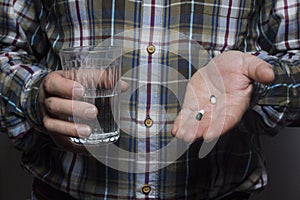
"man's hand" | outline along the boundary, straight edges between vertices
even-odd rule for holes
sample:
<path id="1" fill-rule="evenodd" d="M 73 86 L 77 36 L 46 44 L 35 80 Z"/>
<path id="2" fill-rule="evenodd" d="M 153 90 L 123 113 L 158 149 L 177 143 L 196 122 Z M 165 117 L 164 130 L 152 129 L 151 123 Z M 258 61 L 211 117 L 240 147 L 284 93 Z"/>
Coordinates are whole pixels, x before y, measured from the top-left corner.
<path id="1" fill-rule="evenodd" d="M 228 51 L 216 57 L 209 63 L 205 66 L 197 71 L 192 77 L 187 87 L 184 102 L 181 110 L 174 123 L 172 131 L 173 136 L 183 139 L 187 142 L 192 142 L 202 137 L 206 142 L 218 137 L 232 128 L 240 121 L 244 113 L 248 109 L 253 88 L 252 81 L 256 81 L 265 84 L 271 83 L 274 78 L 274 73 L 271 66 L 263 60 L 251 55 L 236 51 Z M 202 119 L 198 121 L 196 116 L 200 110 L 204 111 Z M 211 94 L 217 98 L 215 104 L 210 101 Z"/>
<path id="2" fill-rule="evenodd" d="M 83 124 L 76 124 L 68 120 L 69 117 L 79 117 L 85 119 L 94 119 L 97 115 L 97 108 L 93 105 L 85 102 L 72 100 L 73 97 L 80 98 L 83 96 L 85 90 L 82 85 L 74 81 L 64 78 L 61 71 L 57 71 L 49 74 L 41 85 L 39 95 L 39 105 L 41 108 L 43 123 L 44 126 L 49 133 L 51 137 L 57 145 L 64 149 L 72 151 L 83 150 L 83 149 L 78 147 L 80 146 L 74 144 L 70 141 L 69 137 L 85 137 L 89 136 L 91 132 L 91 128 L 87 125 Z"/>
<path id="3" fill-rule="evenodd" d="M 85 87 L 77 82 L 63 77 L 63 71 L 56 71 L 47 75 L 40 87 L 39 94 L 39 105 L 41 109 L 43 124 L 53 141 L 60 147 L 68 151 L 81 152 L 86 151 L 82 145 L 77 145 L 70 141 L 70 137 L 88 137 L 92 131 L 88 125 L 75 123 L 67 119 L 75 117 L 85 120 L 88 120 L 96 118 L 98 111 L 95 105 L 79 100 L 74 100 L 82 98 L 85 92 Z M 120 81 L 121 92 L 129 88 L 127 82 Z M 78 76 L 85 74 L 81 72 L 77 77 L 78 80 L 82 79 L 83 83 L 88 85 L 87 81 L 83 80 L 88 80 L 86 76 Z M 112 87 L 112 85 L 100 83 L 99 81 L 98 86 L 107 88 Z M 95 77 L 101 76 L 103 72 L 93 71 L 93 73 L 100 73 L 93 76 Z M 109 77 L 103 76 L 105 78 Z"/>

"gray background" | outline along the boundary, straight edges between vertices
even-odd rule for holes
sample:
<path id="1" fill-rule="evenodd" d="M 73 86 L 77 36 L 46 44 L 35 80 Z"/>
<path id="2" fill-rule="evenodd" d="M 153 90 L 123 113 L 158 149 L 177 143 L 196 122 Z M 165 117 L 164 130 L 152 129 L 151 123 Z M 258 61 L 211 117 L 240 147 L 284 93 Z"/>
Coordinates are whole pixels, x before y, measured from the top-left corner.
<path id="1" fill-rule="evenodd" d="M 300 200 L 300 181 L 297 181 L 300 177 L 300 128 L 293 128 L 289 127 L 282 130 L 276 137 L 261 136 L 263 149 L 267 162 L 267 167 L 269 174 L 269 186 L 262 192 L 252 197 L 251 200 Z M 10 142 L 4 134 L 0 134 L 0 145 L 1 149 L 0 154 L 0 200 L 21 200 L 29 199 L 31 190 L 31 183 L 32 177 L 24 172 L 23 171 L 20 166 L 20 155 L 18 151 L 13 148 Z"/>

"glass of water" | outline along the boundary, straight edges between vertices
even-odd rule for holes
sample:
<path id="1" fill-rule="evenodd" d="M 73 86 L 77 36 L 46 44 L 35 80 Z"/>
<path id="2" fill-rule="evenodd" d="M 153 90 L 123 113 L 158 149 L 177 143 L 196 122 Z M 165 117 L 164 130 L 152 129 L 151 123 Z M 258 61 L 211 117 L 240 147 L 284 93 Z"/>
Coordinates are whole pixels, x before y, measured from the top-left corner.
<path id="1" fill-rule="evenodd" d="M 120 132 L 119 124 L 120 120 L 120 83 L 121 65 L 122 49 L 119 47 L 105 46 L 107 47 L 99 46 L 87 46 L 83 47 L 77 47 L 60 50 L 60 56 L 64 77 L 76 81 L 85 87 L 85 95 L 81 98 L 72 97 L 74 101 L 84 101 L 95 105 L 98 110 L 98 114 L 96 118 L 92 120 L 87 120 L 73 116 L 72 119 L 76 124 L 86 124 L 90 126 L 92 130 L 91 136 L 84 138 L 71 138 L 71 141 L 77 144 L 84 144 L 89 145 L 104 144 L 114 142 L 118 140 Z"/>

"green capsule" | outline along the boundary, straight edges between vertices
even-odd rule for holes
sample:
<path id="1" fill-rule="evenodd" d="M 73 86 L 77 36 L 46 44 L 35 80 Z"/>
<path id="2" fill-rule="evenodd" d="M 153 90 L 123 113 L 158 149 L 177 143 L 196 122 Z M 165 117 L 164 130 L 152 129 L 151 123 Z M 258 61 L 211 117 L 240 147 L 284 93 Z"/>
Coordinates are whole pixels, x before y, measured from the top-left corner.
<path id="1" fill-rule="evenodd" d="M 201 120 L 204 114 L 204 110 L 200 110 L 197 114 L 195 118 L 199 121 Z"/>

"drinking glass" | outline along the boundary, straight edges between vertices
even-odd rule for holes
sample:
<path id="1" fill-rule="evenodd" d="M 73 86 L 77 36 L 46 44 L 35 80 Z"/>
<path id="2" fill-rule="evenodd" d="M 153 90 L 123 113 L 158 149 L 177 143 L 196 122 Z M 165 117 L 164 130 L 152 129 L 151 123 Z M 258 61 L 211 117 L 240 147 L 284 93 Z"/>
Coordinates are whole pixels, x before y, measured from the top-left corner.
<path id="1" fill-rule="evenodd" d="M 60 50 L 60 58 L 64 77 L 75 81 L 84 86 L 85 92 L 82 98 L 71 98 L 75 101 L 84 101 L 95 105 L 98 110 L 98 114 L 96 118 L 92 120 L 88 120 L 78 117 L 73 116 L 72 119 L 75 124 L 86 124 L 90 126 L 92 130 L 90 137 L 78 137 L 80 138 L 71 137 L 71 141 L 78 144 L 86 144 L 88 145 L 103 144 L 114 142 L 118 140 L 120 132 L 119 124 L 120 120 L 120 79 L 122 50 L 120 47 L 106 46 L 107 47 L 99 46 L 85 46 L 83 47 L 76 47 Z"/>

